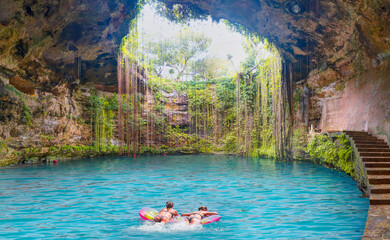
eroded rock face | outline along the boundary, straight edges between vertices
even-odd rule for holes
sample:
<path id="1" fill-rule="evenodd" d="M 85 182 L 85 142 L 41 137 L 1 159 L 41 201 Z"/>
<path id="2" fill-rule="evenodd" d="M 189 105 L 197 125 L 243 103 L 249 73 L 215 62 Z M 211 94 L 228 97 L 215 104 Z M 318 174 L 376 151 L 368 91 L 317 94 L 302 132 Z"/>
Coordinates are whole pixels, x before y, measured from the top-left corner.
<path id="1" fill-rule="evenodd" d="M 0 77 L 0 106 L 1 110 L 0 119 L 0 143 L 5 144 L 2 150 L 6 149 L 6 152 L 0 153 L 0 166 L 17 163 L 18 157 L 24 149 L 36 149 L 40 150 L 54 146 L 73 145 L 80 144 L 87 145 L 91 145 L 90 128 L 86 123 L 82 115 L 86 110 L 80 101 L 73 101 L 70 91 L 66 85 L 62 85 L 57 88 L 59 94 L 55 95 L 41 92 L 35 96 L 24 95 L 11 87 L 7 87 Z M 12 159 L 13 161 L 7 162 Z"/>
<path id="2" fill-rule="evenodd" d="M 379 68 L 377 72 L 370 72 L 362 75 L 355 79 L 352 79 L 345 83 L 345 88 L 341 91 L 334 90 L 332 96 L 325 99 L 322 103 L 322 110 L 320 126 L 323 130 L 348 129 L 373 132 L 386 138 L 390 137 L 390 69 L 384 70 Z M 370 80 L 375 78 L 375 81 Z"/>
<path id="3" fill-rule="evenodd" d="M 63 81 L 71 82 L 80 78 L 82 82 L 116 82 L 116 55 L 121 40 L 128 32 L 130 19 L 134 17 L 135 13 L 136 0 L 112 0 L 108 1 L 100 0 L 67 0 L 63 1 L 35 0 L 25 0 L 23 1 L 3 1 L 0 10 L 0 66 L 8 70 L 12 70 L 12 74 L 36 84 L 36 88 L 40 88 L 49 91 Z"/>
<path id="4" fill-rule="evenodd" d="M 159 133 L 158 125 L 156 121 L 160 116 L 167 121 L 167 124 L 174 128 L 177 127 L 182 128 L 188 128 L 190 123 L 189 120 L 188 97 L 183 93 L 179 93 L 175 91 L 168 93 L 162 90 L 160 90 L 164 100 L 162 104 L 164 109 L 163 111 L 159 110 L 156 106 L 161 103 L 156 103 L 155 99 L 154 94 L 150 89 L 147 89 L 144 94 L 144 99 L 142 117 L 144 121 L 152 125 L 154 127 L 148 127 L 147 136 L 143 137 L 143 144 L 149 146 L 155 146 L 163 144 L 168 145 L 167 140 L 169 141 L 169 139 L 163 139 L 160 131 Z"/>

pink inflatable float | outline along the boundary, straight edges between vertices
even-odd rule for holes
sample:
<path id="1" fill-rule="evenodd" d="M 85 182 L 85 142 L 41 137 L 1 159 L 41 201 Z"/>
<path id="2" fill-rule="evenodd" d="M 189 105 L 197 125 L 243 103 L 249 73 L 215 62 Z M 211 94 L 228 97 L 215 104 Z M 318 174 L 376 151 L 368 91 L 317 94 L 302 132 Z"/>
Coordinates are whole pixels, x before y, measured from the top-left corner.
<path id="1" fill-rule="evenodd" d="M 155 216 L 158 215 L 159 212 L 153 208 L 145 207 L 146 208 L 142 208 L 139 212 L 140 217 L 144 220 L 148 220 L 152 221 Z M 217 215 L 211 215 L 213 216 L 206 217 L 201 220 L 201 223 L 202 225 L 211 223 L 220 220 L 221 216 Z M 178 216 L 171 219 L 170 222 L 177 222 L 184 221 L 184 217 L 182 217 Z"/>

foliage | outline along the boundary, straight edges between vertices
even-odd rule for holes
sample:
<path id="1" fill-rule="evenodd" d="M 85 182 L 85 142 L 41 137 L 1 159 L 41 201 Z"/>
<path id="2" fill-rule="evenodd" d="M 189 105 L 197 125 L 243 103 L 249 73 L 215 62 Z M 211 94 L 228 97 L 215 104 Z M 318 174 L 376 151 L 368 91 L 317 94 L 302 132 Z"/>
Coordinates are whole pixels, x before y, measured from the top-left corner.
<path id="1" fill-rule="evenodd" d="M 160 2 L 156 4 L 158 14 L 159 14 L 164 17 L 173 22 L 180 23 L 185 23 L 191 21 L 189 20 L 198 19 L 207 19 L 208 15 L 202 10 L 197 6 L 195 4 L 187 3 L 180 4 L 164 3 L 160 3 Z"/>
<path id="2" fill-rule="evenodd" d="M 185 131 L 184 129 L 184 131 L 177 126 L 176 127 L 168 126 L 165 130 L 165 138 L 167 138 L 169 146 L 171 147 L 183 145 L 190 145 L 191 141 L 192 140 L 190 135 L 184 133 Z"/>
<path id="3" fill-rule="evenodd" d="M 223 142 L 224 142 L 224 148 L 223 148 L 225 153 L 236 153 L 237 145 L 236 146 L 237 141 L 235 132 L 231 132 L 227 134 L 226 137 Z"/>
<path id="4" fill-rule="evenodd" d="M 244 46 L 248 56 L 234 75 L 229 74 L 226 67 L 227 61 L 219 61 L 206 54 L 212 40 L 186 29 L 172 39 L 163 39 L 156 41 L 150 36 L 139 34 L 135 21 L 131 25 L 130 34 L 122 41 L 121 54 L 125 60 L 119 63 L 119 69 L 123 69 L 126 75 L 135 73 L 133 68 L 129 69 L 129 64 L 139 66 L 148 76 L 146 94 L 153 97 L 153 106 L 143 113 L 138 113 L 137 109 L 147 102 L 132 88 L 119 98 L 121 112 L 123 127 L 126 137 L 120 137 L 120 141 L 127 144 L 127 150 L 130 150 L 130 142 L 137 143 L 131 147 L 139 149 L 138 143 L 145 138 L 146 146 L 138 150 L 141 152 L 185 149 L 185 151 L 209 152 L 215 149 L 222 149 L 228 153 L 259 156 L 273 156 L 282 160 L 290 157 L 282 153 L 286 149 L 291 149 L 288 141 L 293 139 L 290 123 L 285 87 L 282 83 L 281 58 L 276 48 L 265 40 L 252 34 L 240 25 L 230 24 L 236 31 L 245 32 L 246 39 Z M 108 117 L 108 110 L 104 107 L 100 98 L 96 97 L 91 100 L 91 128 L 94 133 L 94 147 L 109 145 L 110 136 L 106 136 L 112 117 Z M 159 13 L 177 22 L 183 22 L 195 16 L 206 17 L 201 10 L 190 4 L 166 4 L 153 2 L 157 7 Z M 167 101 L 169 96 L 186 96 L 188 101 L 189 127 L 172 126 L 172 111 L 167 110 L 171 103 Z M 114 110 L 113 117 L 118 110 Z"/>
<path id="5" fill-rule="evenodd" d="M 343 171 L 349 175 L 354 178 L 355 176 L 355 170 L 354 161 L 352 155 L 352 151 L 350 142 L 345 134 L 339 135 L 333 140 L 330 136 L 321 134 L 313 137 L 309 142 L 307 147 L 307 151 L 311 156 L 313 161 L 339 169 Z"/>
<path id="6" fill-rule="evenodd" d="M 5 88 L 10 91 L 14 93 L 18 96 L 21 97 L 22 95 L 22 93 L 13 86 L 8 84 L 6 84 Z"/>
<path id="7" fill-rule="evenodd" d="M 0 141 L 0 155 L 4 155 L 8 154 L 9 150 L 8 151 L 8 147 L 5 141 Z"/>
<path id="8" fill-rule="evenodd" d="M 211 39 L 205 37 L 204 35 L 195 33 L 188 30 L 182 30 L 180 34 L 171 39 L 162 39 L 156 42 L 156 41 L 149 42 L 145 40 L 142 47 L 145 60 L 147 63 L 145 67 L 158 77 L 162 77 L 163 71 L 167 68 L 171 73 L 175 73 L 172 79 L 180 80 L 185 75 L 194 75 L 195 73 L 189 71 L 196 69 L 190 69 L 191 67 L 199 65 L 196 60 L 193 62 L 194 59 L 201 57 L 203 53 L 205 53 L 211 43 Z"/>
<path id="9" fill-rule="evenodd" d="M 305 128 L 301 127 L 301 128 L 298 127 L 294 129 L 293 136 L 293 144 L 294 158 L 298 160 L 308 159 L 307 152 L 306 154 L 306 149 L 308 142 L 307 131 L 306 133 Z"/>
<path id="10" fill-rule="evenodd" d="M 198 81 L 207 81 L 213 79 L 225 77 L 228 77 L 228 74 L 227 61 L 223 61 L 215 57 L 207 56 L 205 57 L 192 62 L 190 68 L 192 70 L 193 80 Z"/>
<path id="11" fill-rule="evenodd" d="M 20 151 L 14 151 L 13 154 L 15 157 L 21 156 L 22 154 L 22 152 Z"/>
<path id="12" fill-rule="evenodd" d="M 176 82 L 169 79 L 159 77 L 151 75 L 149 78 L 147 83 L 149 88 L 151 89 L 156 96 L 155 97 L 158 101 L 162 100 L 161 90 L 167 92 L 165 93 L 170 93 L 175 90 L 176 86 L 177 88 L 177 84 Z"/>
<path id="13" fill-rule="evenodd" d="M 30 126 L 32 126 L 31 115 L 31 109 L 24 100 L 22 97 L 22 121 L 26 124 Z"/>
<path id="14" fill-rule="evenodd" d="M 106 146 L 111 147 L 111 141 L 113 138 L 113 134 L 114 120 L 119 107 L 117 98 L 116 94 L 108 96 L 101 96 L 97 94 L 92 94 L 89 98 L 90 109 L 89 110 L 91 118 L 90 122 L 91 126 L 91 130 L 94 134 L 94 146 L 99 150 L 105 151 Z"/>
<path id="15" fill-rule="evenodd" d="M 49 135 L 41 134 L 40 138 L 41 140 L 41 142 L 47 142 L 47 143 L 52 141 L 53 137 Z"/>
<path id="16" fill-rule="evenodd" d="M 252 36 L 246 43 L 249 56 L 242 66 L 242 72 L 233 76 L 227 76 L 223 77 L 218 64 L 212 64 L 215 60 L 211 58 L 200 58 L 188 66 L 193 75 L 192 81 L 174 81 L 160 77 L 162 70 L 155 68 L 150 74 L 148 85 L 153 93 L 155 115 L 151 115 L 156 132 L 164 137 L 171 148 L 191 142 L 191 149 L 200 152 L 209 152 L 213 149 L 221 149 L 220 144 L 225 152 L 247 155 L 266 156 L 271 157 L 275 156 L 274 131 L 275 126 L 273 121 L 277 116 L 277 100 L 280 93 L 280 58 L 275 48 Z M 182 129 L 170 126 L 165 115 L 166 98 L 164 93 L 184 92 L 188 101 L 190 124 L 189 129 Z M 172 55 L 181 55 L 178 53 L 174 54 L 163 51 L 169 49 L 186 49 L 186 51 L 192 53 L 186 56 L 193 56 L 196 50 L 188 51 L 189 45 L 182 42 L 177 43 L 175 47 L 168 47 L 169 43 L 150 44 L 156 53 L 165 53 L 153 55 L 151 51 L 143 57 L 155 56 L 149 63 L 148 67 L 158 64 L 162 67 L 169 66 L 173 62 Z M 268 55 L 262 56 L 264 46 L 273 50 Z M 183 58 L 179 62 L 185 65 L 189 62 Z M 179 67 L 175 69 L 181 71 Z"/>

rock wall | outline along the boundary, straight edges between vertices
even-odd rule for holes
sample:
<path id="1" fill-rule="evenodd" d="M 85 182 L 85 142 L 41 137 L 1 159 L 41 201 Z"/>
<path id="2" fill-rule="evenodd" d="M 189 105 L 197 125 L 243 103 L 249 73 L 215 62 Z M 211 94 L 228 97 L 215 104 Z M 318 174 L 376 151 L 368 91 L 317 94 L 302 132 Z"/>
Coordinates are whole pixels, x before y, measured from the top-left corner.
<path id="1" fill-rule="evenodd" d="M 162 105 L 164 109 L 162 111 L 156 108 L 156 104 L 161 104 L 156 102 L 153 92 L 149 88 L 145 93 L 144 97 L 144 101 L 142 117 L 144 121 L 151 125 L 147 131 L 143 130 L 142 144 L 149 146 L 153 146 L 168 145 L 169 139 L 165 139 L 164 136 L 165 133 L 160 132 L 158 125 L 161 124 L 156 122 L 163 122 L 172 127 L 178 127 L 182 129 L 189 127 L 189 123 L 188 100 L 185 94 L 174 91 L 168 93 L 162 90 L 160 90 L 163 97 Z M 157 118 L 161 118 L 161 120 L 157 120 Z"/>
<path id="2" fill-rule="evenodd" d="M 4 83 L 4 79 L 0 78 L 0 106 L 1 110 L 0 119 L 0 166 L 8 165 L 17 163 L 27 156 L 27 151 L 34 150 L 37 155 L 47 156 L 50 147 L 69 145 L 91 145 L 91 135 L 90 128 L 83 117 L 83 113 L 87 111 L 81 101 L 75 101 L 73 96 L 78 94 L 73 92 L 65 85 L 61 85 L 56 88 L 57 95 L 49 93 L 39 92 L 34 96 L 22 93 L 8 84 Z M 81 98 L 86 97 L 82 94 Z"/>
<path id="3" fill-rule="evenodd" d="M 13 0 L 11 1 L 2 1 L 0 11 L 0 73 L 11 73 L 11 77 L 16 76 L 33 84 L 35 88 L 50 92 L 56 86 L 63 82 L 98 82 L 111 83 L 116 82 L 116 57 L 121 39 L 128 33 L 130 19 L 134 18 L 135 12 L 136 0 L 63 0 L 59 1 L 39 0 Z"/>
<path id="4" fill-rule="evenodd" d="M 89 119 L 86 109 L 86 97 L 89 93 L 89 89 L 94 89 L 93 83 L 109 85 L 117 81 L 116 69 L 117 67 L 116 58 L 121 39 L 128 33 L 130 19 L 135 17 L 137 0 L 93 0 L 63 0 L 59 1 L 39 0 L 17 0 L 13 1 L 2 1 L 0 9 L 0 165 L 16 163 L 25 150 L 33 149 L 37 151 L 47 152 L 49 146 L 78 145 L 91 145 L 90 128 L 87 123 Z M 79 91 L 80 83 L 84 92 Z"/>
<path id="5" fill-rule="evenodd" d="M 322 102 L 315 107 L 322 108 L 320 127 L 323 131 L 349 129 L 347 130 L 366 131 L 378 135 L 389 142 L 390 138 L 390 76 L 390 64 L 382 67 L 378 67 L 377 71 L 364 74 L 355 79 L 352 79 L 345 83 L 345 88 L 341 91 L 334 90 L 329 93 L 328 97 L 324 97 Z"/>

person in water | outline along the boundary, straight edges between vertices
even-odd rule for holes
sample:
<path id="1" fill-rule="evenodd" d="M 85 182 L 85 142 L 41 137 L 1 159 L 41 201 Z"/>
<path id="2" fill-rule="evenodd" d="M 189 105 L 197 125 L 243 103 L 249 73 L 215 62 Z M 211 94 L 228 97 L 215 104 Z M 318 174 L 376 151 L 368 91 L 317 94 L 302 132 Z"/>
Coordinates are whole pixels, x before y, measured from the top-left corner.
<path id="1" fill-rule="evenodd" d="M 218 213 L 216 212 L 208 212 L 207 208 L 206 206 L 202 206 L 198 208 L 198 211 L 190 213 L 184 213 L 180 215 L 184 217 L 188 217 L 184 220 L 187 224 L 191 224 L 200 223 L 203 218 L 213 215 L 218 215 Z"/>
<path id="2" fill-rule="evenodd" d="M 166 208 L 164 208 L 160 211 L 158 215 L 154 217 L 153 221 L 156 222 L 166 223 L 170 221 L 174 216 L 178 216 L 179 215 L 177 211 L 173 209 L 174 204 L 173 203 L 172 201 L 168 201 L 167 203 L 166 201 Z"/>

